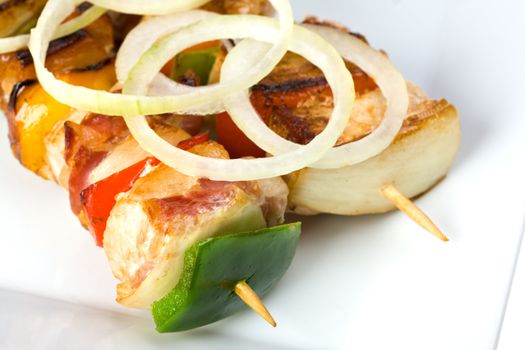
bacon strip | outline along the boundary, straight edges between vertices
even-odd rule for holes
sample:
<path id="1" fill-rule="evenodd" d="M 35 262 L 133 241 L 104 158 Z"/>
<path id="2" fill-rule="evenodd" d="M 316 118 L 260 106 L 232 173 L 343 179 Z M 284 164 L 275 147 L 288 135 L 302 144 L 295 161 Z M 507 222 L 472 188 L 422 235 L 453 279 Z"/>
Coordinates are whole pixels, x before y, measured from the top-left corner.
<path id="1" fill-rule="evenodd" d="M 66 142 L 65 155 L 66 161 L 70 169 L 69 187 L 71 207 L 74 213 L 78 215 L 82 211 L 81 193 L 88 185 L 89 175 L 94 168 L 104 159 L 107 154 L 119 144 L 129 135 L 129 131 L 122 118 L 99 115 L 89 115 L 80 125 L 70 122 L 66 122 L 65 126 L 66 134 L 65 132 Z"/>

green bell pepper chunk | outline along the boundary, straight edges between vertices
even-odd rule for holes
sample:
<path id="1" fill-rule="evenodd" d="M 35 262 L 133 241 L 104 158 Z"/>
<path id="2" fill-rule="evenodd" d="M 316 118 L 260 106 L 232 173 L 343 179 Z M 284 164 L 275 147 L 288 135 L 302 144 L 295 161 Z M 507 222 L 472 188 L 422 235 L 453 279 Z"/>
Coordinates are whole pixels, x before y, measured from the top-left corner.
<path id="1" fill-rule="evenodd" d="M 176 58 L 172 73 L 172 78 L 177 81 L 179 81 L 187 77 L 190 72 L 194 74 L 198 77 L 198 85 L 202 86 L 207 85 L 210 77 L 210 74 L 221 51 L 220 47 L 209 48 L 184 52 L 180 53 Z"/>
<path id="2" fill-rule="evenodd" d="M 227 317 L 247 307 L 234 292 L 235 284 L 245 280 L 259 296 L 264 296 L 277 284 L 288 268 L 294 256 L 301 229 L 300 222 L 256 231 L 211 238 L 197 243 L 186 251 L 182 276 L 176 287 L 162 299 L 152 304 L 152 310 L 157 329 L 161 333 L 182 331 L 206 325 Z"/>

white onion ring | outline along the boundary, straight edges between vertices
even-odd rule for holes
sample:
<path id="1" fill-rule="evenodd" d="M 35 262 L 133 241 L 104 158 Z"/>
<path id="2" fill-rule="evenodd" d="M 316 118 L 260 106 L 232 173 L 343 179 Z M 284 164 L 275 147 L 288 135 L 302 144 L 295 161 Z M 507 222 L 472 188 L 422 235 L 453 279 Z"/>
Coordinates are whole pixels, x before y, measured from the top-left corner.
<path id="1" fill-rule="evenodd" d="M 16 51 L 20 49 L 22 49 L 26 47 L 29 40 L 29 35 L 25 34 L 24 35 L 20 35 L 4 38 L 0 38 L 0 54 L 2 54 Z"/>
<path id="2" fill-rule="evenodd" d="M 146 15 L 167 15 L 172 13 L 194 9 L 206 4 L 211 0 L 90 0 L 90 2 L 96 5 L 107 8 L 114 11 L 127 14 Z"/>
<path id="3" fill-rule="evenodd" d="M 363 139 L 332 149 L 319 161 L 309 167 L 327 169 L 349 166 L 364 161 L 378 154 L 388 147 L 399 132 L 407 112 L 409 100 L 405 81 L 401 75 L 383 54 L 375 50 L 355 37 L 332 28 L 312 25 L 308 25 L 307 28 L 318 33 L 335 47 L 343 57 L 357 65 L 376 81 L 387 101 L 387 108 L 382 122 L 378 128 Z M 251 140 L 268 153 L 276 155 L 291 152 L 300 146 L 279 136 L 265 125 L 251 104 L 248 90 L 228 97 L 225 101 L 226 109 L 236 124 Z M 238 63 L 244 61 L 236 57 L 223 65 L 223 76 L 229 77 L 236 71 L 245 69 Z M 267 44 L 254 42 L 250 45 L 244 45 L 242 51 L 237 51 L 234 55 L 244 57 L 259 46 Z M 249 65 L 252 63 L 244 60 L 245 64 Z"/>
<path id="4" fill-rule="evenodd" d="M 79 16 L 74 18 L 59 26 L 56 32 L 52 37 L 52 40 L 64 37 L 77 31 L 78 30 L 87 26 L 95 21 L 108 11 L 107 10 L 99 7 L 93 6 L 84 12 Z M 0 54 L 17 51 L 26 48 L 30 39 L 30 35 L 26 34 L 5 38 L 0 38 Z"/>
<path id="5" fill-rule="evenodd" d="M 213 180 L 240 181 L 256 180 L 284 175 L 303 168 L 320 159 L 334 145 L 346 126 L 352 109 L 354 93 L 353 80 L 338 52 L 322 38 L 302 27 L 295 26 L 291 42 L 290 49 L 303 56 L 322 69 L 334 93 L 334 112 L 326 129 L 309 144 L 287 153 L 270 158 L 226 160 L 205 158 L 179 149 L 166 142 L 151 129 L 143 116 L 125 116 L 126 123 L 132 134 L 144 149 L 166 164 L 189 176 L 207 177 Z M 123 93 L 142 94 L 147 92 L 148 84 L 156 75 L 158 70 L 176 53 L 169 41 L 162 40 L 146 53 L 131 73 L 123 88 Z M 235 30 L 244 37 L 249 37 L 260 41 L 273 42 L 279 31 L 279 24 L 274 20 L 257 16 L 228 16 L 229 20 L 221 22 L 228 25 L 228 30 Z M 251 52 L 249 59 L 251 63 L 254 57 L 261 57 L 268 49 L 259 47 L 258 52 Z M 238 79 L 243 75 L 244 71 L 238 71 L 238 75 L 228 77 L 228 81 Z M 216 38 L 204 38 L 204 42 Z M 135 75 L 139 75 L 140 79 L 135 81 Z M 231 59 L 229 54 L 225 60 Z M 236 46 L 230 54 L 236 51 Z M 242 43 L 237 46 L 242 47 Z"/>
<path id="6" fill-rule="evenodd" d="M 140 59 L 143 54 L 159 39 L 164 36 L 180 30 L 182 28 L 200 21 L 217 17 L 218 15 L 211 12 L 200 10 L 193 10 L 170 15 L 155 17 L 141 22 L 132 30 L 128 34 L 124 40 L 117 55 L 115 66 L 116 68 L 117 78 L 120 83 L 124 83 L 127 79 L 130 72 Z"/>
<path id="7" fill-rule="evenodd" d="M 72 0 L 49 0 L 44 9 L 35 28 L 32 32 L 29 46 L 34 60 L 35 67 L 39 81 L 46 91 L 58 101 L 77 109 L 107 115 L 138 115 L 176 113 L 209 114 L 209 107 L 199 112 L 198 107 L 209 105 L 209 101 L 218 100 L 234 92 L 248 88 L 256 83 L 269 74 L 286 53 L 293 28 L 293 17 L 290 5 L 287 0 L 270 0 L 279 14 L 280 29 L 277 35 L 276 43 L 246 74 L 242 79 L 230 83 L 204 86 L 183 95 L 154 97 L 112 94 L 107 92 L 94 90 L 68 84 L 55 78 L 53 74 L 46 69 L 44 63 L 49 41 L 59 24 L 74 8 L 76 2 Z M 162 39 L 161 42 L 174 44 L 177 53 L 200 42 L 214 40 L 218 37 L 234 37 L 240 34 L 249 23 L 251 16 L 220 16 L 205 22 L 196 23 Z M 158 58 L 147 55 L 141 59 L 148 64 L 152 61 L 158 61 Z M 136 83 L 140 83 L 141 77 L 135 74 Z M 232 21 L 236 21 L 237 26 L 226 25 Z"/>
<path id="8" fill-rule="evenodd" d="M 219 16 L 215 13 L 199 10 L 194 10 L 171 15 L 155 17 L 142 22 L 135 27 L 126 37 L 119 50 L 116 60 L 116 69 L 118 81 L 122 84 L 127 80 L 129 73 L 137 63 L 145 52 L 159 39 L 164 36 L 180 30 L 182 28 L 202 20 L 210 19 Z M 186 93 L 195 92 L 196 88 L 191 86 L 180 84 L 167 77 L 159 72 L 150 85 L 148 96 L 182 95 Z M 212 101 L 208 106 L 204 105 L 198 108 L 202 114 L 211 114 L 224 111 L 224 106 L 222 100 Z"/>

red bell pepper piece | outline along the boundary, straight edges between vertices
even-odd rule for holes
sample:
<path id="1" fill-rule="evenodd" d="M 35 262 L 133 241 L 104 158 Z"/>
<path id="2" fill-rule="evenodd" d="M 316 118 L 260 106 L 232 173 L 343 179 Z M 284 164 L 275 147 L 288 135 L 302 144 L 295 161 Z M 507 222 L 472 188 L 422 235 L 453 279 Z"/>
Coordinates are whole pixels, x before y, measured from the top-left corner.
<path id="1" fill-rule="evenodd" d="M 84 210 L 86 214 L 88 223 L 89 229 L 95 240 L 97 245 L 103 247 L 103 235 L 106 228 L 107 221 L 113 208 L 116 203 L 116 196 L 121 193 L 129 191 L 135 182 L 144 172 L 147 167 L 158 165 L 159 161 L 154 158 L 148 158 L 128 168 L 90 186 L 81 193 L 81 198 Z"/>
<path id="2" fill-rule="evenodd" d="M 246 157 L 250 157 L 261 158 L 266 156 L 266 152 L 261 149 L 252 141 L 239 129 L 231 118 L 228 113 L 224 112 L 216 116 L 216 126 L 218 141 L 220 144 L 224 146 L 230 155 L 230 157 L 234 159 Z"/>
<path id="3" fill-rule="evenodd" d="M 130 190 L 135 182 L 141 177 L 148 168 L 158 165 L 161 162 L 152 156 L 134 165 L 92 185 L 81 192 L 81 200 L 84 211 L 86 215 L 89 229 L 96 242 L 97 246 L 102 247 L 103 243 L 104 233 L 106 229 L 107 221 L 116 202 L 116 196 L 121 193 L 124 193 Z M 202 133 L 192 138 L 185 140 L 178 144 L 180 149 L 188 150 L 197 145 L 208 141 L 209 137 L 209 133 Z"/>
<path id="4" fill-rule="evenodd" d="M 209 140 L 210 132 L 208 131 L 199 134 L 189 139 L 181 141 L 177 146 L 179 148 L 187 151 L 196 146 L 200 144 L 202 144 L 208 141 Z"/>

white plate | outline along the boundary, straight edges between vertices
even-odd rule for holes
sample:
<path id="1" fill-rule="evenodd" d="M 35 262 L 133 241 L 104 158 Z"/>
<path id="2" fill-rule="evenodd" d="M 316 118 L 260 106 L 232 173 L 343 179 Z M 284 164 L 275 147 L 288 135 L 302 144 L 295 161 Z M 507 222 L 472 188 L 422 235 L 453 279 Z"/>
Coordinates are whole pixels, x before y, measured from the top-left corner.
<path id="1" fill-rule="evenodd" d="M 247 348 L 318 349 L 492 349 L 496 344 L 515 262 L 525 209 L 525 171 L 523 164 L 525 145 L 525 90 L 521 84 L 525 76 L 524 3 L 519 1 L 423 1 L 417 0 L 379 1 L 294 0 L 297 19 L 312 13 L 342 22 L 365 34 L 375 46 L 387 50 L 393 60 L 407 77 L 421 85 L 434 97 L 445 96 L 461 110 L 464 135 L 461 153 L 447 180 L 418 202 L 452 238 L 451 244 L 443 244 L 421 230 L 399 213 L 363 218 L 322 217 L 305 220 L 304 232 L 297 255 L 289 273 L 265 301 L 280 325 L 276 330 L 271 329 L 252 313 L 246 312 L 206 328 L 179 335 L 156 335 L 147 314 L 123 315 L 130 313 L 114 303 L 114 283 L 102 251 L 94 248 L 90 238 L 69 212 L 66 194 L 51 183 L 44 182 L 19 166 L 9 153 L 7 139 L 2 137 L 0 149 L 0 288 L 13 291 L 0 293 L 0 348 L 143 349 L 149 347 L 243 349 Z M 7 134 L 5 122 L 0 122 L 0 134 Z M 35 296 L 54 298 L 53 302 Z"/>
<path id="2" fill-rule="evenodd" d="M 517 267 L 508 303 L 503 326 L 498 349 L 501 350 L 520 350 L 525 349 L 525 337 L 523 333 L 523 326 L 525 323 L 525 261 L 525 240 L 523 240 L 521 244 L 521 253 Z M 525 232 L 525 221 L 523 228 Z"/>

